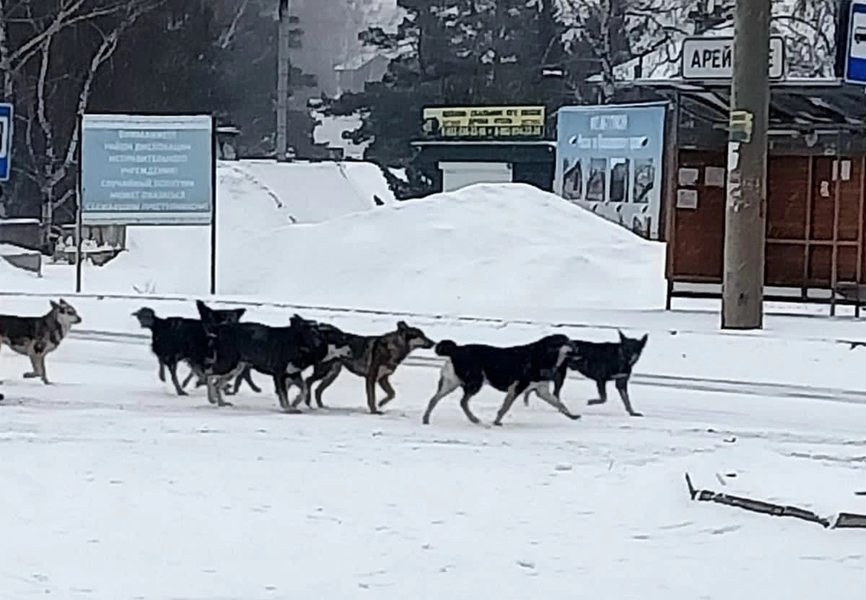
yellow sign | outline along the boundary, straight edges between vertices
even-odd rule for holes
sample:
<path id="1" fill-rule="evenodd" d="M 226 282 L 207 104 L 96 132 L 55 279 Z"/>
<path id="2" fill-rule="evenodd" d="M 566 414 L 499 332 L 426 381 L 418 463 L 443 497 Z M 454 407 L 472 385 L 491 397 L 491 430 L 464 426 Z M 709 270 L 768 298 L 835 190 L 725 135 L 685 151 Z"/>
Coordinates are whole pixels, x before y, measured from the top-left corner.
<path id="1" fill-rule="evenodd" d="M 545 120 L 545 106 L 515 106 L 485 107 L 478 107 L 429 107 L 423 109 L 423 129 L 425 133 L 434 137 L 459 138 L 500 138 L 523 137 L 543 137 Z"/>

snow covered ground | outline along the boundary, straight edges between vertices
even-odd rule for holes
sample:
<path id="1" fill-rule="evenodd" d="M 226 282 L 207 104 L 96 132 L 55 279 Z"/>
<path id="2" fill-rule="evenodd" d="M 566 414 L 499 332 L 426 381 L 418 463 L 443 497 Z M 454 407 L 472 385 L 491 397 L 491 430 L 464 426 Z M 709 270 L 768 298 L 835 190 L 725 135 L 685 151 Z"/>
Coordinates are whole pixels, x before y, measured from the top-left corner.
<path id="1" fill-rule="evenodd" d="M 135 233 L 136 249 L 102 269 L 88 268 L 84 296 L 66 295 L 85 319 L 47 363 L 52 386 L 20 378 L 28 360 L 4 350 L 0 364 L 6 401 L 0 404 L 0 438 L 6 459 L 0 463 L 0 531 L 4 532 L 0 598 L 141 598 L 250 599 L 293 598 L 603 598 L 678 599 L 859 597 L 866 554 L 859 530 L 833 530 L 689 500 L 684 480 L 687 471 L 699 487 L 802 506 L 828 516 L 842 510 L 866 513 L 863 426 L 866 421 L 865 352 L 844 342 L 866 339 L 866 325 L 850 319 L 773 314 L 763 332 L 718 332 L 718 315 L 702 307 L 668 312 L 661 310 L 661 247 L 568 204 L 521 186 L 481 186 L 411 204 L 380 207 L 293 225 L 275 205 L 245 194 L 239 178 L 219 227 L 228 251 L 221 262 L 225 306 L 245 303 L 249 320 L 279 324 L 296 311 L 358 333 L 385 332 L 401 317 L 433 337 L 511 345 L 554 331 L 592 340 L 614 340 L 617 329 L 650 337 L 631 387 L 632 402 L 646 417 L 628 418 L 613 391 L 608 405 L 586 407 L 595 385 L 576 377 L 566 382 L 562 400 L 584 417 L 573 423 L 538 401 L 516 404 L 501 428 L 471 426 L 453 396 L 441 402 L 426 428 L 419 421 L 438 379 L 439 358 L 427 351 L 415 354 L 392 378 L 398 395 L 382 417 L 365 414 L 362 380 L 346 373 L 324 394 L 329 408 L 291 416 L 279 412 L 270 381 L 254 374 L 262 395 L 245 390 L 224 410 L 208 406 L 203 389 L 181 399 L 156 378 L 157 365 L 131 312 L 145 304 L 162 314 L 195 315 L 192 297 L 204 297 L 206 260 L 182 244 L 192 239 L 166 229 Z M 56 268 L 40 281 L 0 263 L 0 313 L 41 314 L 70 280 Z M 472 409 L 490 424 L 503 395 L 484 389 Z M 155 294 L 138 294 L 129 287 L 147 276 L 159 283 Z"/>

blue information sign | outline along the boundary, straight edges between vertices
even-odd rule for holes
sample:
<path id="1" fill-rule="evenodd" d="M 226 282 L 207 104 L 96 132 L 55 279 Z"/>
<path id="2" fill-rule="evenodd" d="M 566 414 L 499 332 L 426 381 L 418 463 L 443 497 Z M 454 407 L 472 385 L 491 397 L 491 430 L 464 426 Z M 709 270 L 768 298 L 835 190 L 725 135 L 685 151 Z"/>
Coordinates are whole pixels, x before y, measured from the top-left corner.
<path id="1" fill-rule="evenodd" d="M 214 189 L 213 122 L 210 116 L 85 115 L 82 120 L 81 175 L 81 218 L 83 224 L 150 225 L 210 225 L 212 218 Z"/>
<path id="2" fill-rule="evenodd" d="M 866 85 L 866 0 L 854 0 L 851 4 L 847 47 L 845 65 L 845 81 L 849 83 Z"/>
<path id="3" fill-rule="evenodd" d="M 13 124 L 13 118 L 14 112 L 12 104 L 6 103 L 0 103 L 0 181 L 8 181 L 10 177 L 11 163 L 11 156 Z"/>

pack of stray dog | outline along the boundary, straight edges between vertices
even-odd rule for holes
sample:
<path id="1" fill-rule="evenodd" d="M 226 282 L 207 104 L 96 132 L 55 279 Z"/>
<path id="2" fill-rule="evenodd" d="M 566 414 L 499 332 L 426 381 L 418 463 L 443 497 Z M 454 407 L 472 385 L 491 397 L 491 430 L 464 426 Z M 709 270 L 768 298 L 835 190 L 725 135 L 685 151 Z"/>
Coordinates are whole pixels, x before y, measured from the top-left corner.
<path id="1" fill-rule="evenodd" d="M 176 395 L 187 396 L 186 388 L 195 376 L 197 387 L 206 385 L 208 401 L 217 406 L 232 406 L 222 396 L 237 394 L 243 381 L 256 393 L 262 392 L 252 379 L 253 370 L 271 377 L 281 410 L 297 413 L 302 402 L 311 409 L 313 397 L 318 408 L 324 408 L 323 393 L 344 370 L 363 379 L 367 408 L 371 414 L 382 414 L 382 408 L 394 400 L 397 394 L 389 379 L 416 349 L 432 349 L 443 360 L 437 387 L 423 415 L 422 424 L 429 424 L 432 412 L 441 400 L 460 388 L 463 392 L 459 404 L 467 419 L 475 425 L 481 421 L 470 409 L 470 401 L 486 384 L 506 394 L 492 424 L 498 427 L 521 394 L 527 406 L 532 393 L 571 420 L 580 419 L 580 414 L 570 411 L 560 396 L 569 369 L 595 382 L 599 396 L 588 401 L 589 406 L 607 402 L 607 383 L 613 381 L 628 415 L 641 416 L 632 406 L 627 384 L 648 340 L 648 335 L 633 339 L 618 331 L 619 341 L 599 343 L 573 339 L 561 334 L 548 335 L 523 345 L 501 347 L 478 343 L 460 344 L 452 340 L 433 341 L 421 329 L 399 320 L 395 329 L 375 336 L 346 332 L 333 325 L 291 314 L 287 324 L 276 326 L 242 320 L 248 309 L 214 309 L 197 299 L 198 318 L 174 316 L 160 317 L 150 307 L 142 307 L 133 313 L 141 327 L 151 332 L 151 350 L 157 359 L 159 379 L 165 383 L 167 369 Z M 48 385 L 45 356 L 57 349 L 72 327 L 83 320 L 67 301 L 50 302 L 50 312 L 40 317 L 0 315 L 0 344 L 30 358 L 32 370 L 25 373 L 24 378 L 39 378 Z M 191 370 L 181 384 L 177 369 L 183 363 Z M 291 402 L 287 393 L 294 385 L 301 390 Z M 386 394 L 377 403 L 376 386 Z M 303 373 L 309 369 L 311 373 L 305 380 Z"/>

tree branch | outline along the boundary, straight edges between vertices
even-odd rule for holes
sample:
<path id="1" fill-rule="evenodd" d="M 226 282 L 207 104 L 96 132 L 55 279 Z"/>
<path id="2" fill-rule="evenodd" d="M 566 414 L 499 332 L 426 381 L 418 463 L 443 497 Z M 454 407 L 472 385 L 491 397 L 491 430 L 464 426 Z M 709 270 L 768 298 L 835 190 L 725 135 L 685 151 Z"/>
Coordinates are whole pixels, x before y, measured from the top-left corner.
<path id="1" fill-rule="evenodd" d="M 45 91 L 47 77 L 49 68 L 52 37 L 48 37 L 40 46 L 41 50 L 41 57 L 39 75 L 36 88 L 36 115 L 45 139 L 45 175 L 48 176 L 54 167 L 56 158 L 52 128 L 46 114 Z"/>
<path id="2" fill-rule="evenodd" d="M 250 0 L 244 0 L 236 12 L 229 26 L 220 35 L 217 44 L 220 49 L 227 49 L 233 41 L 236 34 L 238 25 L 246 10 L 249 4 Z"/>
<path id="3" fill-rule="evenodd" d="M 98 49 L 91 59 L 88 72 L 80 92 L 76 112 L 77 117 L 83 115 L 87 108 L 96 76 L 102 64 L 112 56 L 122 35 L 144 14 L 164 2 L 164 0 L 141 0 L 137 2 L 131 0 L 127 5 L 127 13 L 123 20 L 107 35 L 105 35 Z M 55 186 L 65 178 L 71 166 L 75 164 L 80 134 L 79 128 L 76 124 L 72 131 L 63 163 L 54 170 L 48 181 L 51 187 Z"/>

